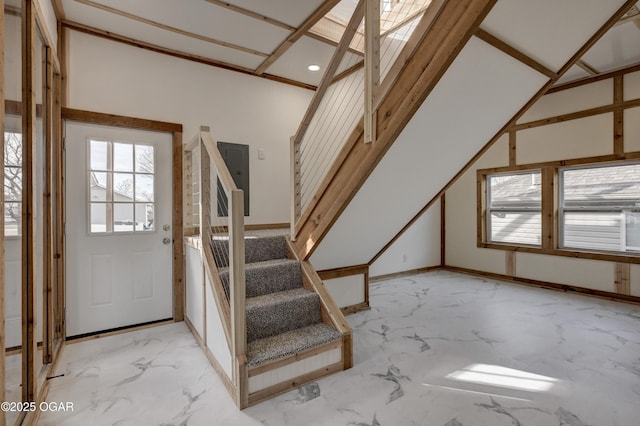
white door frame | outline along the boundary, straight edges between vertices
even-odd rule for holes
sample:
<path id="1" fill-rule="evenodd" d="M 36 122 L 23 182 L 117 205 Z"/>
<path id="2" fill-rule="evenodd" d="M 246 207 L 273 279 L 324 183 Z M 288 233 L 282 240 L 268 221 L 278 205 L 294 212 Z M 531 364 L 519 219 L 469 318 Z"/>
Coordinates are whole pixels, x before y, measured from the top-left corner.
<path id="1" fill-rule="evenodd" d="M 177 322 L 184 320 L 184 286 L 183 243 L 183 179 L 182 174 L 183 166 L 182 125 L 173 123 L 87 111 L 66 108 L 62 108 L 62 118 L 64 122 L 69 121 L 118 127 L 140 130 L 144 130 L 171 133 L 173 144 L 172 166 L 173 179 L 172 190 L 173 200 L 172 211 L 173 267 L 173 320 Z M 67 175 L 65 170 L 63 176 Z"/>

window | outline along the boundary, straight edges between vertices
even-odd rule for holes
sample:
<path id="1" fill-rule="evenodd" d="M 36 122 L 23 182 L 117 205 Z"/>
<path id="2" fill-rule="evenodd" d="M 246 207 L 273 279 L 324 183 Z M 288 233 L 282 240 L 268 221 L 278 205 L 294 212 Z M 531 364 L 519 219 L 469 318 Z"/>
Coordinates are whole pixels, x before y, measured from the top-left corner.
<path id="1" fill-rule="evenodd" d="M 90 233 L 145 232 L 154 230 L 154 150 L 153 146 L 99 140 L 89 140 L 89 169 L 88 173 L 89 191 Z"/>
<path id="2" fill-rule="evenodd" d="M 4 202 L 5 236 L 17 236 L 21 235 L 22 187 L 22 134 L 13 132 L 4 132 Z"/>
<path id="3" fill-rule="evenodd" d="M 487 191 L 487 238 L 490 242 L 541 246 L 541 171 L 529 171 L 522 173 L 488 175 L 486 179 Z"/>
<path id="4" fill-rule="evenodd" d="M 604 251 L 629 252 L 640 252 L 640 163 L 597 167 L 560 169 L 560 231 L 561 238 L 560 247 Z"/>

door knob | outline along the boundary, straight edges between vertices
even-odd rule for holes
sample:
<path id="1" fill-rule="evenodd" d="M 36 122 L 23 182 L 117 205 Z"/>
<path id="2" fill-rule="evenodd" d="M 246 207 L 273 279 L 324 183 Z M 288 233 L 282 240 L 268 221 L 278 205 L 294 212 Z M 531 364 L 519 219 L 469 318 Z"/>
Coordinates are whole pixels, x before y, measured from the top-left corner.
<path id="1" fill-rule="evenodd" d="M 162 241 L 163 243 L 163 244 L 167 245 L 171 243 L 171 239 L 167 237 L 165 237 L 165 239 L 164 237 Z"/>

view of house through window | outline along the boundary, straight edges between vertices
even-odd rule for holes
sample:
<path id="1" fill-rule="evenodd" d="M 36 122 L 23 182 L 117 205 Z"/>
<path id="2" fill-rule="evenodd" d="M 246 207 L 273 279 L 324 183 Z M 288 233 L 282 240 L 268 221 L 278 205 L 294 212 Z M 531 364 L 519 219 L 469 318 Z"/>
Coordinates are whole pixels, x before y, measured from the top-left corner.
<path id="1" fill-rule="evenodd" d="M 487 233 L 489 241 L 501 243 L 520 244 L 541 246 L 541 171 L 504 174 L 487 175 Z"/>
<path id="2" fill-rule="evenodd" d="M 21 235 L 22 175 L 22 134 L 11 132 L 4 132 L 4 202 L 5 236 L 16 236 Z"/>
<path id="3" fill-rule="evenodd" d="M 154 150 L 153 146 L 101 140 L 89 140 L 89 152 L 90 228 L 90 233 L 135 232 L 154 231 Z"/>
<path id="4" fill-rule="evenodd" d="M 575 248 L 606 251 L 618 251 L 623 252 L 640 251 L 640 163 L 599 167 L 560 169 L 560 233 L 562 240 L 559 245 L 564 248 Z"/>

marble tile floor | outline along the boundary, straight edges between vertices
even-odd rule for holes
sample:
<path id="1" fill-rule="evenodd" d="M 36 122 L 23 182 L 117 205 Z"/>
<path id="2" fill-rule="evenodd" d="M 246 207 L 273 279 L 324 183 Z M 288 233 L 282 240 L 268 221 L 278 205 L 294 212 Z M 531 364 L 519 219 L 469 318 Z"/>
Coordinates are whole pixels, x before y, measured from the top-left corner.
<path id="1" fill-rule="evenodd" d="M 436 426 L 640 426 L 640 308 L 636 306 L 441 271 L 373 283 L 370 292 L 371 310 L 347 317 L 354 329 L 354 367 L 239 412 L 183 322 L 66 346 L 58 371 L 65 376 L 52 379 L 48 401 L 74 402 L 74 412 L 43 412 L 39 425 L 330 425 L 379 426 L 417 425 Z"/>

